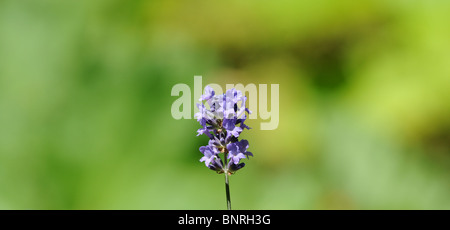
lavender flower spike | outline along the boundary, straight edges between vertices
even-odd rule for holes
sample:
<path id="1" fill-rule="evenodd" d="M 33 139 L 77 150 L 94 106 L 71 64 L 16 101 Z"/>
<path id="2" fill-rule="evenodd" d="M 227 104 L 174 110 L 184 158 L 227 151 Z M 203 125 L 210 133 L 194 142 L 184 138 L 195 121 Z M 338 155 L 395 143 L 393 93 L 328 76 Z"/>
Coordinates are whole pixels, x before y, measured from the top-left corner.
<path id="1" fill-rule="evenodd" d="M 208 145 L 199 147 L 200 152 L 204 155 L 200 160 L 209 168 L 219 173 L 224 173 L 226 182 L 227 207 L 231 210 L 231 204 L 229 190 L 229 182 L 228 177 L 246 165 L 244 163 L 240 163 L 241 159 L 248 158 L 254 154 L 247 151 L 249 144 L 247 140 L 237 140 L 246 127 L 247 130 L 251 128 L 244 124 L 248 115 L 252 112 L 245 107 L 246 97 L 239 91 L 233 88 L 220 95 L 216 95 L 214 90 L 210 87 L 206 86 L 204 95 L 199 99 L 202 103 L 197 105 L 200 111 L 194 115 L 202 127 L 197 130 L 198 136 L 204 134 L 208 136 L 209 140 Z"/>

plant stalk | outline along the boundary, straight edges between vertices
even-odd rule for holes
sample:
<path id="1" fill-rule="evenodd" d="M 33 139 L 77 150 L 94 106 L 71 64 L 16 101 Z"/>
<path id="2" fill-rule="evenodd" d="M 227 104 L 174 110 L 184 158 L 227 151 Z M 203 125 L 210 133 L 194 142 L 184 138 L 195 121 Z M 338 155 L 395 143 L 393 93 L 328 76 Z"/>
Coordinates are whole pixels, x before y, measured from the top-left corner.
<path id="1" fill-rule="evenodd" d="M 227 206 L 227 210 L 231 210 L 231 201 L 229 187 L 229 176 L 227 158 L 228 150 L 225 150 L 224 157 L 225 166 L 224 164 L 225 171 L 224 169 L 225 179 L 225 184 L 226 194 Z"/>
<path id="2" fill-rule="evenodd" d="M 225 181 L 226 193 L 227 205 L 227 209 L 230 210 L 231 210 L 231 201 L 229 188 L 228 169 L 225 173 Z"/>

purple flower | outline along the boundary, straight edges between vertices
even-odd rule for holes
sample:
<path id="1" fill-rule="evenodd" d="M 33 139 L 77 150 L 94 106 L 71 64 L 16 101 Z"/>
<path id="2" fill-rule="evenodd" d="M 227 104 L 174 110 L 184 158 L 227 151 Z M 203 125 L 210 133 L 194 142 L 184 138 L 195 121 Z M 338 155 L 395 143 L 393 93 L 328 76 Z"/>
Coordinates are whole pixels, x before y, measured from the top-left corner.
<path id="1" fill-rule="evenodd" d="M 223 170 L 223 164 L 221 160 L 218 156 L 219 151 L 218 151 L 216 147 L 208 145 L 209 146 L 201 146 L 199 150 L 205 155 L 200 159 L 200 162 L 205 162 L 205 165 L 211 169 L 215 171 L 219 172 Z"/>
<path id="2" fill-rule="evenodd" d="M 233 119 L 224 119 L 223 122 L 222 126 L 232 135 L 236 137 L 239 137 L 240 133 L 244 130 L 240 127 L 238 127 L 236 126 L 237 122 L 237 119 L 235 118 L 231 118 Z"/>
<path id="3" fill-rule="evenodd" d="M 230 163 L 238 164 L 240 160 L 241 159 L 245 158 L 245 156 L 240 150 L 238 144 L 240 142 L 234 142 L 236 143 L 231 143 L 227 145 L 227 148 L 229 152 L 228 157 L 228 158 L 230 161 Z"/>
<path id="4" fill-rule="evenodd" d="M 249 144 L 247 140 L 241 140 L 241 141 L 228 144 L 227 147 L 227 148 L 229 152 L 228 159 L 231 159 L 234 164 L 238 164 L 240 160 L 241 159 L 242 159 L 249 156 L 253 156 L 253 154 L 252 153 L 247 151 Z"/>
<path id="5" fill-rule="evenodd" d="M 215 91 L 209 86 L 206 86 L 205 89 L 205 94 L 201 96 L 202 97 L 198 100 L 200 101 L 204 100 L 208 100 L 214 96 L 215 95 Z"/>
<path id="6" fill-rule="evenodd" d="M 253 154 L 252 153 L 247 151 L 247 150 L 249 146 L 249 144 L 247 140 L 244 139 L 239 142 L 236 143 L 238 143 L 238 147 L 241 153 L 242 152 L 245 156 L 246 154 L 246 156 L 248 160 L 249 156 L 252 156 L 253 158 Z"/>
<path id="7" fill-rule="evenodd" d="M 200 100 L 203 104 L 197 104 L 199 112 L 195 114 L 195 117 L 202 127 L 197 130 L 198 135 L 206 134 L 209 138 L 208 145 L 200 147 L 200 152 L 204 155 L 199 161 L 204 162 L 206 166 L 219 173 L 225 172 L 231 174 L 245 166 L 240 160 L 249 156 L 253 156 L 253 153 L 247 151 L 249 144 L 247 140 L 237 140 L 244 129 L 251 129 L 243 123 L 248 119 L 246 113 L 252 113 L 245 107 L 246 97 L 240 91 L 234 89 L 227 90 L 225 94 L 217 95 L 211 87 L 206 86 L 205 90 L 205 94 L 201 96 Z M 222 159 L 218 154 L 223 153 L 223 159 L 226 164 L 224 165 Z M 228 165 L 226 160 L 229 160 Z"/>
<path id="8" fill-rule="evenodd" d="M 204 161 L 206 166 L 209 166 L 212 160 L 215 160 L 213 159 L 217 158 L 217 154 L 219 153 L 215 147 L 207 146 L 202 146 L 198 149 L 205 155 L 200 159 L 200 162 L 202 162 Z"/>

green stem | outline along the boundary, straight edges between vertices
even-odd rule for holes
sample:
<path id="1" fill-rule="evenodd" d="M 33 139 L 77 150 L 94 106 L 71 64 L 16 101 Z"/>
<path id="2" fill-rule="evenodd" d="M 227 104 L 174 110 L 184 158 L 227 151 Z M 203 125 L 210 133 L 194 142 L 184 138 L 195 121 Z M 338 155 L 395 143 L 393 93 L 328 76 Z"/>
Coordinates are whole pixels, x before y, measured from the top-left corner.
<path id="1" fill-rule="evenodd" d="M 227 209 L 230 210 L 231 210 L 231 204 L 230 193 L 229 188 L 228 169 L 225 173 L 225 185 L 226 189 L 227 205 Z"/>
<path id="2" fill-rule="evenodd" d="M 227 159 L 228 150 L 225 147 L 224 154 L 224 165 L 225 183 L 226 194 L 227 206 L 227 210 L 231 210 L 231 202 L 229 186 L 229 179 Z M 226 131 L 224 132 L 225 136 L 227 135 Z M 221 124 L 220 124 L 221 126 L 223 125 Z"/>
<path id="3" fill-rule="evenodd" d="M 225 166 L 224 164 L 225 184 L 226 194 L 227 206 L 227 210 L 231 210 L 231 201 L 229 187 L 229 181 L 228 176 L 229 176 L 228 172 L 227 155 L 228 151 L 226 150 L 224 154 L 224 158 Z"/>

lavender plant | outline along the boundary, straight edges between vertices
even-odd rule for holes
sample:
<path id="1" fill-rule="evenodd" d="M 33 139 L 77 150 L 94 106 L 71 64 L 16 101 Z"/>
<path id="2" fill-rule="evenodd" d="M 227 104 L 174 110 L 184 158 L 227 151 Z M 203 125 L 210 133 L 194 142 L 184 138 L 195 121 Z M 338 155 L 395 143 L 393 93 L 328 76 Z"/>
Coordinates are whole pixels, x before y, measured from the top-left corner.
<path id="1" fill-rule="evenodd" d="M 207 146 L 201 146 L 199 150 L 204 155 L 199 162 L 205 162 L 206 166 L 220 174 L 225 173 L 225 181 L 227 205 L 227 209 L 231 211 L 231 202 L 229 188 L 229 176 L 245 166 L 245 163 L 240 163 L 240 160 L 253 155 L 251 152 L 247 151 L 249 145 L 248 141 L 244 139 L 239 141 L 239 135 L 246 129 L 251 128 L 244 124 L 248 114 L 252 112 L 244 106 L 247 99 L 240 91 L 233 89 L 227 90 L 225 94 L 216 95 L 214 90 L 210 87 L 206 86 L 204 95 L 199 99 L 202 103 L 196 103 L 199 111 L 195 116 L 202 127 L 197 131 L 198 135 L 206 134 L 210 139 Z"/>

